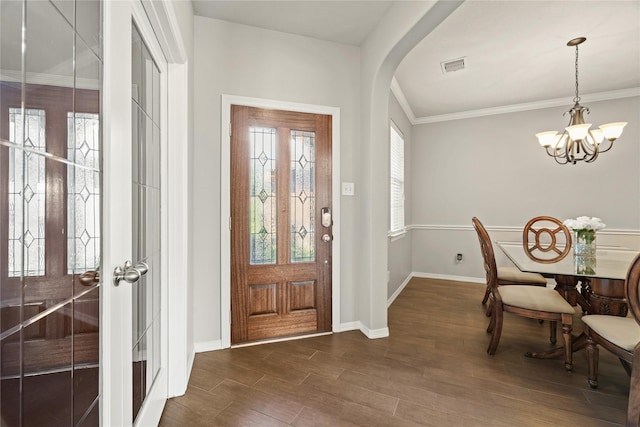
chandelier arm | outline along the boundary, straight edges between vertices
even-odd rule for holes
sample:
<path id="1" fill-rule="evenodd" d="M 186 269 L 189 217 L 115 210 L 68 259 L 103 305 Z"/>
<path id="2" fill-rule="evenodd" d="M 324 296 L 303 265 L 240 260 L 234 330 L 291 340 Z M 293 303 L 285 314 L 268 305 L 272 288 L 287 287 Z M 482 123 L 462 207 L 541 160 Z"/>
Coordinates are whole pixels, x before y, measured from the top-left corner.
<path id="1" fill-rule="evenodd" d="M 595 152 L 599 151 L 595 143 L 593 145 L 588 142 L 585 137 L 585 140 L 580 141 L 580 145 L 582 149 L 585 154 L 591 155 Z"/>
<path id="2" fill-rule="evenodd" d="M 585 159 L 585 163 L 589 163 L 594 162 L 597 158 L 599 153 L 600 152 L 596 150 L 593 154 L 589 159 Z"/>
<path id="3" fill-rule="evenodd" d="M 607 148 L 605 149 L 599 149 L 599 152 L 602 153 L 609 151 L 613 146 L 614 142 L 609 140 L 605 138 L 604 141 L 607 141 L 608 145 L 609 144 Z M 602 146 L 602 143 L 599 145 Z"/>
<path id="4" fill-rule="evenodd" d="M 579 143 L 583 153 L 582 159 L 581 160 L 586 162 L 590 162 L 591 161 L 597 157 L 598 151 L 595 147 L 590 145 L 586 140 L 581 140 Z"/>
<path id="5" fill-rule="evenodd" d="M 566 142 L 564 149 L 565 150 L 564 155 L 567 161 L 566 160 L 567 163 L 571 162 L 571 163 L 575 164 L 575 142 L 569 137 L 567 137 Z"/>
<path id="6" fill-rule="evenodd" d="M 546 147 L 546 151 L 547 155 L 551 157 L 559 164 L 565 164 L 567 163 L 566 159 L 565 161 L 560 161 L 560 159 L 564 159 L 563 155 L 558 153 L 554 153 L 555 150 L 551 151 L 550 152 L 549 147 Z"/>
<path id="7" fill-rule="evenodd" d="M 552 156 L 557 163 L 561 165 L 567 164 L 568 162 L 564 157 L 554 156 Z M 565 160 L 563 161 L 559 160 L 561 159 Z"/>

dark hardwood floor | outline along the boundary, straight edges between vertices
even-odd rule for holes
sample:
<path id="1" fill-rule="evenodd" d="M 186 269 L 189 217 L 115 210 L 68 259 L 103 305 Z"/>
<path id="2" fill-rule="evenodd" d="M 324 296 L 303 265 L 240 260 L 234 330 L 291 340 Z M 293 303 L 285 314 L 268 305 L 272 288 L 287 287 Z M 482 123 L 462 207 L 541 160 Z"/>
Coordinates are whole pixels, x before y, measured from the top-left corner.
<path id="1" fill-rule="evenodd" d="M 160 426 L 418 426 L 615 426 L 624 424 L 630 382 L 620 362 L 604 350 L 600 351 L 600 387 L 592 391 L 587 384 L 587 364 L 585 351 L 574 353 L 574 373 L 566 373 L 562 360 L 536 360 L 523 357 L 526 351 L 550 348 L 547 324 L 506 314 L 501 342 L 494 357 L 486 354 L 489 337 L 485 330 L 489 322 L 480 303 L 485 286 L 470 283 L 414 278 L 389 309 L 390 338 L 369 340 L 359 330 L 312 338 L 197 354 L 187 393 L 166 403 Z M 579 320 L 575 329 L 582 329 Z"/>

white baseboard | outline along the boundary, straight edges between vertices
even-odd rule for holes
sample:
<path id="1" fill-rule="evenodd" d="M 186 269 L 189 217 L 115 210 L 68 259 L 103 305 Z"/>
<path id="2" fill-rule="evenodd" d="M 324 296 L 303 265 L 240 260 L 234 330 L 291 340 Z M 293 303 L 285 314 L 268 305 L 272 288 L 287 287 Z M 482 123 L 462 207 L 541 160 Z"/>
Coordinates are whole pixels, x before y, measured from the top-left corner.
<path id="1" fill-rule="evenodd" d="M 385 338 L 389 336 L 389 331 L 388 327 L 377 329 L 371 330 L 361 323 L 360 330 L 364 335 L 371 339 Z"/>
<path id="2" fill-rule="evenodd" d="M 343 332 L 355 330 L 360 330 L 361 328 L 361 322 L 359 321 L 353 321 L 351 322 L 341 323 L 338 330 L 334 330 L 334 332 Z"/>
<path id="3" fill-rule="evenodd" d="M 194 352 L 197 353 L 211 351 L 219 350 L 223 349 L 222 340 L 211 340 L 213 341 L 198 342 L 194 343 Z"/>
<path id="4" fill-rule="evenodd" d="M 195 353 L 199 353 L 204 352 L 220 350 L 224 348 L 222 345 L 222 340 L 211 340 L 213 341 L 198 342 L 194 343 L 194 353 L 190 361 L 190 365 L 189 372 L 191 372 L 191 368 L 195 357 Z M 339 329 L 332 331 L 335 333 L 344 332 L 354 330 L 361 330 L 361 322 L 357 321 L 339 324 Z M 316 335 L 305 335 L 293 338 L 289 337 L 281 339 L 277 339 L 268 342 L 286 341 L 294 339 L 308 338 Z M 253 343 L 247 345 L 263 344 L 266 342 Z M 331 333 L 320 333 L 319 335 L 326 335 Z M 241 345 L 233 347 L 241 347 Z"/>
<path id="5" fill-rule="evenodd" d="M 416 272 L 412 272 L 412 277 L 437 279 L 467 282 L 486 284 L 486 278 L 482 277 L 482 278 L 462 276 L 448 275 L 428 273 Z"/>
<path id="6" fill-rule="evenodd" d="M 379 329 L 371 330 L 364 325 L 361 321 L 353 321 L 340 324 L 340 330 L 335 332 L 345 332 L 354 330 L 358 330 L 362 332 L 367 338 L 371 339 L 384 338 L 389 336 L 389 331 L 388 327 L 383 328 Z"/>
<path id="7" fill-rule="evenodd" d="M 383 338 L 389 336 L 389 332 L 388 328 L 384 328 L 371 330 L 366 327 L 359 321 L 349 322 L 339 324 L 339 330 L 334 330 L 335 333 L 344 332 L 354 330 L 359 330 L 366 336 L 371 339 Z M 194 352 L 197 353 L 219 350 L 223 349 L 221 340 L 211 340 L 213 341 L 199 342 L 194 343 Z M 193 363 L 193 357 L 190 363 L 190 370 Z"/>
<path id="8" fill-rule="evenodd" d="M 171 398 L 181 396 L 185 394 L 187 389 L 195 358 L 195 344 L 192 349 L 187 356 L 186 377 L 180 379 L 180 382 L 177 386 L 174 382 L 173 387 L 168 387 L 168 398 Z"/>
<path id="9" fill-rule="evenodd" d="M 480 278 L 461 276 L 445 275 L 429 273 L 412 272 L 403 282 L 393 294 L 389 298 L 387 302 L 387 308 L 391 307 L 390 306 L 400 294 L 408 284 L 413 277 L 424 278 L 429 278 L 445 280 L 461 281 L 468 282 L 486 284 L 486 279 Z"/>
<path id="10" fill-rule="evenodd" d="M 387 308 L 391 307 L 390 306 L 400 294 L 407 285 L 413 276 L 413 272 L 407 276 L 407 277 L 398 288 L 389 298 L 387 302 Z"/>

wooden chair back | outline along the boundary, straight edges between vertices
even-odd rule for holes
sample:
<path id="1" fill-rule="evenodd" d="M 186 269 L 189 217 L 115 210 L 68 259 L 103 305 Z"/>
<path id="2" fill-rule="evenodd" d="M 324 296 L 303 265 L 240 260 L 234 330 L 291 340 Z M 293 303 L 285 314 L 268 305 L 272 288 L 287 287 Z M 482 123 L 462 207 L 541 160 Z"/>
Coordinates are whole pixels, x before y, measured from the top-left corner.
<path id="1" fill-rule="evenodd" d="M 626 426 L 629 427 L 633 426 L 636 427 L 640 425 L 640 342 L 634 348 L 631 364 L 629 400 L 628 402 Z M 625 294 L 630 312 L 637 323 L 640 325 L 640 294 L 639 290 L 640 284 L 640 253 L 630 265 L 625 284 Z"/>
<path id="2" fill-rule="evenodd" d="M 558 219 L 548 216 L 538 216 L 531 219 L 524 227 L 522 240 L 524 249 L 529 258 L 540 263 L 554 263 L 559 261 L 566 257 L 571 250 L 572 240 L 571 233 L 567 227 Z"/>
<path id="3" fill-rule="evenodd" d="M 629 266 L 625 283 L 625 295 L 628 305 L 629 310 L 636 321 L 640 326 L 640 293 L 639 289 L 640 285 L 640 253 Z"/>
<path id="4" fill-rule="evenodd" d="M 472 220 L 473 225 L 477 233 L 484 262 L 484 268 L 486 273 L 487 285 L 492 288 L 496 288 L 498 284 L 497 273 L 497 267 L 493 247 L 488 233 L 483 225 L 477 217 L 473 217 Z"/>

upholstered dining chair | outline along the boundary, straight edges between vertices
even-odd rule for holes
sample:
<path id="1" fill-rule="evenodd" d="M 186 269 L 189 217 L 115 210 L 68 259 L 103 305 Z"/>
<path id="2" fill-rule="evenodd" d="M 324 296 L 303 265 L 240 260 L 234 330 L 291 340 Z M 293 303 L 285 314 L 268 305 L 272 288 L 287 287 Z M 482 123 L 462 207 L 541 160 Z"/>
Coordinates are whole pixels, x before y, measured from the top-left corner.
<path id="1" fill-rule="evenodd" d="M 547 285 L 547 281 L 541 274 L 535 273 L 523 272 L 514 266 L 501 266 L 497 268 L 497 280 L 499 286 L 508 285 L 522 285 L 545 286 Z M 482 304 L 486 304 L 490 296 L 491 290 L 489 283 L 488 282 L 482 302 Z M 490 307 L 488 307 L 485 314 L 490 317 Z"/>
<path id="2" fill-rule="evenodd" d="M 499 286 L 506 285 L 523 285 L 546 286 L 548 281 L 541 274 L 535 273 L 523 272 L 514 266 L 501 266 L 497 268 L 497 278 Z M 488 301 L 491 291 L 489 284 L 487 285 L 482 302 L 483 305 Z M 491 314 L 487 309 L 487 317 Z"/>
<path id="3" fill-rule="evenodd" d="M 588 338 L 587 351 L 589 375 L 588 380 L 590 386 L 595 389 L 598 384 L 598 358 L 599 354 L 598 345 L 609 351 L 619 358 L 627 373 L 631 376 L 630 389 L 627 417 L 627 426 L 638 426 L 640 422 L 640 273 L 640 253 L 629 266 L 625 283 L 625 294 L 629 310 L 627 317 L 594 314 L 583 316 L 582 320 L 584 327 L 584 331 Z"/>
<path id="4" fill-rule="evenodd" d="M 523 235 L 522 240 L 524 249 L 529 258 L 540 263 L 554 263 L 559 261 L 566 257 L 571 250 L 572 240 L 571 233 L 567 227 L 558 219 L 548 216 L 537 216 L 528 221 L 523 230 Z"/>
<path id="5" fill-rule="evenodd" d="M 487 332 L 491 333 L 491 338 L 487 351 L 489 355 L 495 355 L 500 339 L 503 325 L 503 313 L 508 312 L 533 319 L 550 321 L 554 330 L 558 322 L 561 322 L 565 361 L 565 370 L 572 371 L 572 333 L 574 308 L 557 292 L 551 288 L 535 286 L 498 286 L 496 262 L 492 244 L 489 235 L 480 221 L 475 216 L 472 221 L 478 237 L 483 257 L 487 283 L 490 288 L 491 296 L 491 304 L 490 309 L 491 317 Z"/>

